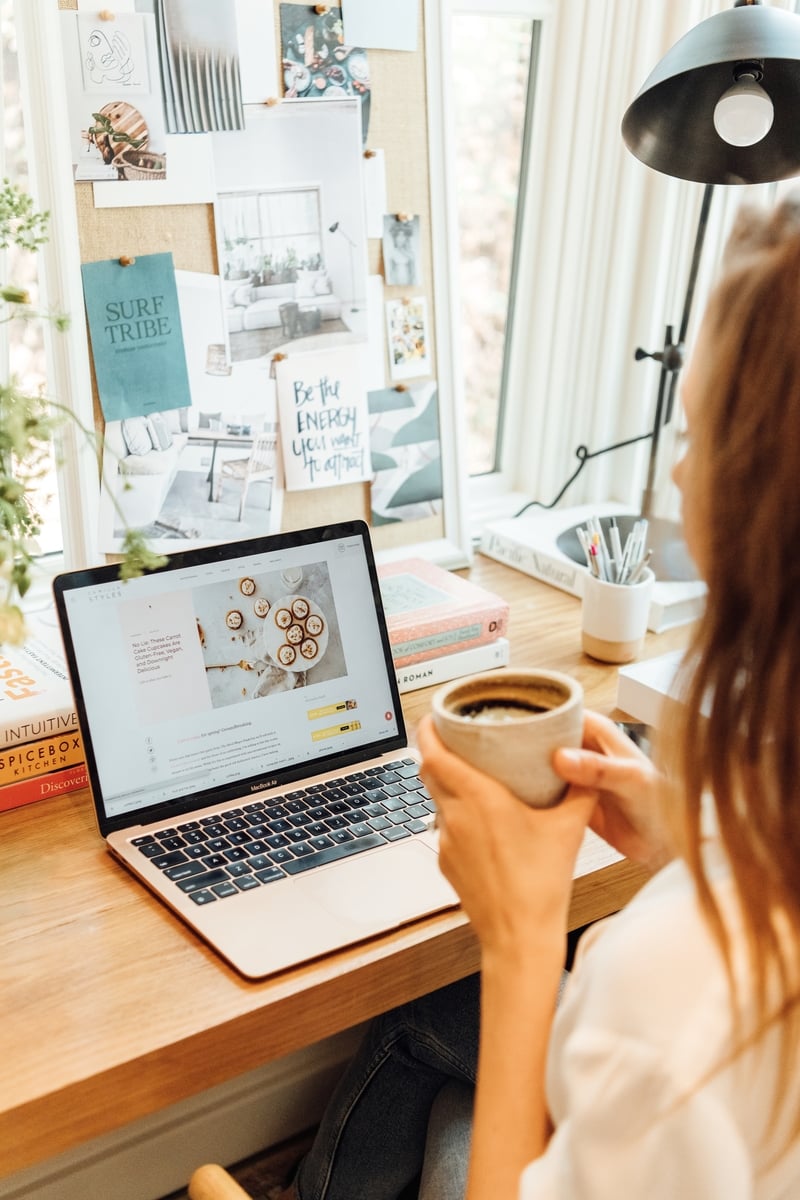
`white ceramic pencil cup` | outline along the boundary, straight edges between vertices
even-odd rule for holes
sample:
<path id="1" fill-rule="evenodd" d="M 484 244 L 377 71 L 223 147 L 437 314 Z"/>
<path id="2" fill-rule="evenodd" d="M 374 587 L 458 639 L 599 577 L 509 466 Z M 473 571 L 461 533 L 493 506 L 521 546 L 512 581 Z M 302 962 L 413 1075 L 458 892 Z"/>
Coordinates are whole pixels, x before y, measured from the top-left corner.
<path id="1" fill-rule="evenodd" d="M 446 684 L 434 694 L 432 705 L 433 721 L 439 736 L 448 749 L 482 771 L 503 783 L 523 801 L 536 807 L 547 807 L 559 802 L 567 786 L 553 770 L 552 755 L 559 746 L 581 746 L 583 727 L 583 692 L 580 684 L 568 675 L 552 671 L 529 669 L 485 672 Z"/>
<path id="2" fill-rule="evenodd" d="M 654 573 L 647 567 L 638 582 L 633 584 L 615 584 L 588 574 L 585 579 L 582 606 L 582 646 L 585 653 L 595 659 L 610 663 L 624 663 L 634 660 L 640 653 L 644 640 L 655 579 Z"/>

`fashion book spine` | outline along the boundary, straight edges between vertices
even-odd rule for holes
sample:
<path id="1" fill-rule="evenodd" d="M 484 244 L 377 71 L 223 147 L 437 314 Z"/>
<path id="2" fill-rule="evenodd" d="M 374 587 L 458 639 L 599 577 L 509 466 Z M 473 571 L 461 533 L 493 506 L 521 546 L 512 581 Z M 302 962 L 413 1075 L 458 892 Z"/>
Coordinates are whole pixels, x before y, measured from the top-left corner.
<path id="1" fill-rule="evenodd" d="M 492 642 L 441 656 L 403 667 L 396 667 L 396 675 L 399 691 L 403 693 L 447 682 L 453 679 L 478 672 L 506 666 L 509 662 L 510 646 L 508 639 L 501 636 Z"/>
<path id="2" fill-rule="evenodd" d="M 88 786 L 88 776 L 85 764 L 80 764 L 49 772 L 43 776 L 32 777 L 0 787 L 0 811 L 7 811 L 27 804 L 73 791 Z"/>

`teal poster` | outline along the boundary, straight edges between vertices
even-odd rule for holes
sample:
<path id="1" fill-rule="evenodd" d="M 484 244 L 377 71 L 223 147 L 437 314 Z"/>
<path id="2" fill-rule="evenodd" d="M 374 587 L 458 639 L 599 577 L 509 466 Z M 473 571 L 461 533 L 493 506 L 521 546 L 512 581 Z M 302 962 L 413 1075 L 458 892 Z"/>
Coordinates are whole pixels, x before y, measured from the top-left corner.
<path id="1" fill-rule="evenodd" d="M 83 264 L 81 268 L 85 302 L 100 403 L 107 422 L 189 406 L 191 399 L 172 254 L 161 253 L 138 257 L 124 266 L 118 259 Z"/>

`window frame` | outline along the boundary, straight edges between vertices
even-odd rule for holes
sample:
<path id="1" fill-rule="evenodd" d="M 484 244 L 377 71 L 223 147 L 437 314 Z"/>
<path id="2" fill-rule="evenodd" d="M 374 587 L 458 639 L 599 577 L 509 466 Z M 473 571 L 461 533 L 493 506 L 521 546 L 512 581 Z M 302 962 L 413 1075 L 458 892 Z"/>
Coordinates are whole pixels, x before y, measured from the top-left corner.
<path id="1" fill-rule="evenodd" d="M 95 424 L 88 339 L 85 326 L 79 236 L 65 95 L 66 89 L 59 25 L 60 14 L 48 0 L 13 0 L 20 65 L 21 96 L 29 159 L 30 190 L 37 207 L 50 213 L 48 241 L 38 252 L 41 297 L 43 305 L 70 315 L 70 329 L 58 333 L 47 324 L 44 333 L 49 394 L 77 419 L 64 422 L 55 448 L 59 462 L 57 474 L 64 556 L 54 556 L 49 565 L 52 569 L 81 567 L 105 560 L 97 548 L 97 522 L 99 507 L 99 460 L 94 436 Z"/>

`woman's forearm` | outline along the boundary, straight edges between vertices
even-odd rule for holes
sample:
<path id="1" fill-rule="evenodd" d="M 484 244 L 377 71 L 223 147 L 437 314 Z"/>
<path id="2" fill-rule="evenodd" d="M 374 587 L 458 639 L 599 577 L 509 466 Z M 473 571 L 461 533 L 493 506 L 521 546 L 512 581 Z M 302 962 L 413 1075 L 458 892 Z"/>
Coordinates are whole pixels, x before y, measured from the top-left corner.
<path id="1" fill-rule="evenodd" d="M 563 968 L 563 944 L 557 940 L 528 950 L 521 963 L 484 959 L 482 966 L 481 1003 L 481 1035 L 467 1200 L 517 1200 L 519 1181 L 524 1166 L 544 1152 L 551 1133 L 545 1095 L 545 1071 L 548 1042 Z"/>

